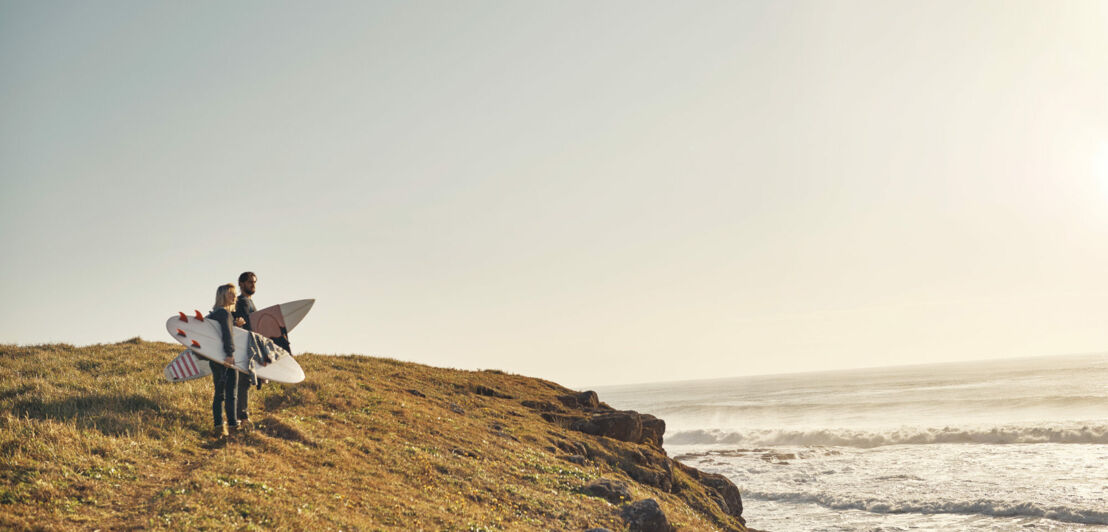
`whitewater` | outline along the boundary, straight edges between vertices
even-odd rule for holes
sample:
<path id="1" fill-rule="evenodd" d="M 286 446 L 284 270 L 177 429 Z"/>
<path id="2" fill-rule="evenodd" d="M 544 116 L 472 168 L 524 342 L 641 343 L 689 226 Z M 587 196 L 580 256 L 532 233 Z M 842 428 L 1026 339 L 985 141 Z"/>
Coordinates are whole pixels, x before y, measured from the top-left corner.
<path id="1" fill-rule="evenodd" d="M 707 380 L 597 388 L 603 400 L 614 407 L 650 413 L 667 421 L 665 448 L 672 457 L 700 469 L 726 475 L 742 489 L 747 523 L 764 531 L 1031 530 L 1087 530 L 1108 532 L 1108 354 L 1099 354 Z"/>

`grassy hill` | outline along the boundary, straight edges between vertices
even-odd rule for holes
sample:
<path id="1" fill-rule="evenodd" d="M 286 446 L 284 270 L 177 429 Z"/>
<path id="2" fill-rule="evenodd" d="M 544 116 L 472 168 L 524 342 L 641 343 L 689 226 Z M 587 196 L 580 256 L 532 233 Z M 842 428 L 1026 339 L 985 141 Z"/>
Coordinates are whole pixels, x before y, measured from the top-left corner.
<path id="1" fill-rule="evenodd" d="M 589 415 L 558 398 L 577 393 L 547 381 L 492 371 L 459 371 L 371 357 L 300 355 L 308 380 L 296 385 L 267 385 L 250 396 L 255 427 L 221 440 L 211 437 L 211 378 L 176 384 L 165 381 L 161 370 L 180 350 L 179 345 L 135 339 L 123 343 L 75 347 L 66 344 L 0 347 L 0 529 L 68 529 L 205 528 L 349 530 L 583 530 L 598 526 L 614 531 L 629 530 L 620 513 L 633 501 L 653 498 L 679 530 L 747 530 L 695 470 L 672 463 L 657 446 L 586 434 L 570 428 L 566 420 Z M 613 502 L 585 494 L 583 487 L 600 478 L 627 484 L 632 500 Z"/>

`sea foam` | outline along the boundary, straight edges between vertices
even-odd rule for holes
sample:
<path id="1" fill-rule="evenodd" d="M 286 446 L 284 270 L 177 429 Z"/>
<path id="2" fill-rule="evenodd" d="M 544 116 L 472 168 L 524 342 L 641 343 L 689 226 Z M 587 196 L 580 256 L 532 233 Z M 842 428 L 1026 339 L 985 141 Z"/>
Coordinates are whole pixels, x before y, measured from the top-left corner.
<path id="1" fill-rule="evenodd" d="M 1093 525 L 1108 525 L 1108 512 L 1101 509 L 1075 508 L 1042 505 L 1029 502 L 1012 502 L 982 499 L 969 501 L 893 501 L 883 498 L 859 498 L 848 495 L 815 494 L 784 492 L 770 492 L 747 490 L 743 492 L 743 498 L 768 501 L 815 504 L 834 510 L 860 510 L 872 513 L 883 514 L 915 513 L 922 514 L 971 514 L 995 517 L 1021 517 L 1044 518 L 1062 522 Z"/>
<path id="2" fill-rule="evenodd" d="M 731 478 L 741 490 L 747 519 L 755 528 L 779 531 L 969 530 L 1003 532 L 1028 529 L 1108 531 L 1108 395 L 1108 354 L 932 366 L 754 377 L 645 385 L 600 392 L 612 407 L 652 413 L 667 421 L 666 448 L 686 464 Z"/>
<path id="3" fill-rule="evenodd" d="M 830 446 L 868 448 L 895 445 L 951 444 L 959 443 L 994 444 L 1029 444 L 1048 443 L 1071 444 L 1108 444 L 1108 425 L 1085 425 L 1068 427 L 1042 426 L 1011 426 L 976 428 L 957 428 L 953 427 L 916 429 L 906 428 L 884 431 L 868 431 L 848 429 L 780 430 L 758 430 L 728 431 L 713 429 L 703 429 L 682 431 L 666 436 L 666 443 L 670 445 L 727 444 L 747 446 Z"/>

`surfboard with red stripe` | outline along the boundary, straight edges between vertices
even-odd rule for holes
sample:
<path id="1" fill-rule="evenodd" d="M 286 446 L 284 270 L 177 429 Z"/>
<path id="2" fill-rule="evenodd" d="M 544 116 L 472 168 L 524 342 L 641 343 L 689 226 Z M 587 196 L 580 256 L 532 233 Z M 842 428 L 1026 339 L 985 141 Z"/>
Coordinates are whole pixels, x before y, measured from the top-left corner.
<path id="1" fill-rule="evenodd" d="M 226 366 L 241 373 L 255 375 L 259 378 L 280 383 L 294 384 L 303 381 L 305 376 L 303 370 L 292 356 L 279 346 L 271 345 L 272 359 L 265 363 L 258 365 L 252 364 L 248 346 L 252 342 L 251 335 L 255 334 L 238 327 L 231 327 L 230 333 L 232 344 L 230 354 L 224 351 L 222 326 L 217 322 L 205 318 L 197 311 L 195 316 L 188 316 L 182 312 L 168 318 L 166 322 L 166 329 L 172 337 L 190 350 L 193 354 Z M 229 354 L 231 361 L 226 363 Z"/>
<path id="2" fill-rule="evenodd" d="M 164 373 L 167 380 L 171 382 L 181 382 L 208 376 L 211 374 L 210 368 L 207 360 L 201 360 L 194 354 L 190 350 L 186 349 L 179 354 L 170 364 L 166 366 Z"/>
<path id="3" fill-rule="evenodd" d="M 251 313 L 250 318 L 253 330 L 265 336 L 273 338 L 286 334 L 298 325 L 314 305 L 315 299 L 303 299 L 271 306 Z M 165 378 L 171 382 L 182 382 L 212 375 L 206 358 L 200 357 L 187 348 L 168 364 L 164 370 Z"/>

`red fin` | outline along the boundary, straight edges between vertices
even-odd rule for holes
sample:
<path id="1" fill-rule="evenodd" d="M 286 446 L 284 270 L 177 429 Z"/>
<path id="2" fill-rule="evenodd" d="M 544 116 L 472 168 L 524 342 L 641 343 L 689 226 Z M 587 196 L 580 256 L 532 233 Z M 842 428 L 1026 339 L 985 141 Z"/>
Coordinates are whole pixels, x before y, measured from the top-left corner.
<path id="1" fill-rule="evenodd" d="M 188 320 L 186 315 L 182 312 L 179 312 L 179 320 L 187 323 Z"/>
<path id="2" fill-rule="evenodd" d="M 199 343 L 195 340 L 192 340 L 192 347 L 200 348 L 201 347 Z"/>
<path id="3" fill-rule="evenodd" d="M 180 329 L 177 329 L 177 335 L 182 337 L 186 337 L 187 335 L 185 332 Z"/>
<path id="4" fill-rule="evenodd" d="M 195 318 L 199 321 L 204 321 L 204 318 L 198 309 L 195 312 Z"/>

